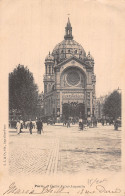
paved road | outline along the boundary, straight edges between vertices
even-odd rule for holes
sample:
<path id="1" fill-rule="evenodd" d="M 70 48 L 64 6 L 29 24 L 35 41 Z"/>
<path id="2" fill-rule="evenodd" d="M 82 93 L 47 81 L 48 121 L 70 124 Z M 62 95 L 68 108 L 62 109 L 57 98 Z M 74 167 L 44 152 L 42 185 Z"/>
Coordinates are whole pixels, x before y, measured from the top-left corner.
<path id="1" fill-rule="evenodd" d="M 96 128 L 90 128 L 83 131 L 78 131 L 78 125 L 67 128 L 68 127 L 58 126 L 44 125 L 44 131 L 41 135 L 37 135 L 36 130 L 33 130 L 33 134 L 31 136 L 28 130 L 25 130 L 18 136 L 15 130 L 10 130 L 10 143 L 9 147 L 10 151 L 9 163 L 10 167 L 9 171 L 11 175 L 20 174 L 44 174 L 52 175 L 58 173 L 63 173 L 67 174 L 80 173 L 87 171 L 93 172 L 110 171 L 120 171 L 121 167 L 121 131 L 114 131 L 113 126 L 102 126 L 100 125 Z"/>

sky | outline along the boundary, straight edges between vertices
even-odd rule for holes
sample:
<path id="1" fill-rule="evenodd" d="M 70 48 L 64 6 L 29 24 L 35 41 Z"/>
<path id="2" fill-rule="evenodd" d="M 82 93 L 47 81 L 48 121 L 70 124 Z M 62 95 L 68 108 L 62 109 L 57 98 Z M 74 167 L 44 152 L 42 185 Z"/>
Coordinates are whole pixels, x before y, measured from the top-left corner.
<path id="1" fill-rule="evenodd" d="M 44 65 L 45 58 L 49 52 L 52 52 L 55 46 L 64 39 L 65 29 L 68 17 L 68 13 L 70 18 L 74 40 L 81 44 L 86 52 L 90 51 L 95 61 L 96 87 L 96 93 L 97 97 L 107 94 L 118 88 L 122 88 L 124 79 L 125 51 L 125 29 L 124 25 L 125 17 L 125 1 L 121 0 L 117 1 L 113 0 L 61 0 L 0 0 L 0 57 L 1 73 L 0 84 L 2 84 L 0 88 L 3 92 L 8 86 L 8 73 L 13 71 L 14 68 L 19 64 L 21 64 L 28 67 L 33 74 L 35 81 L 39 88 L 40 93 L 43 89 L 43 75 L 45 70 Z"/>

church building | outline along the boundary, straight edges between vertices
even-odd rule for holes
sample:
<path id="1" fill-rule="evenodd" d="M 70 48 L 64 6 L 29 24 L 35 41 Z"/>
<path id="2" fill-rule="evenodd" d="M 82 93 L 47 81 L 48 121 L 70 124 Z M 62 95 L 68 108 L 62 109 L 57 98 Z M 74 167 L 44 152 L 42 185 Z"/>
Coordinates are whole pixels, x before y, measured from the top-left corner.
<path id="1" fill-rule="evenodd" d="M 56 45 L 51 54 L 50 52 L 45 59 L 45 72 L 43 81 L 44 83 L 44 114 L 46 118 L 64 119 L 68 119 L 69 117 L 76 118 L 80 117 L 84 119 L 91 118 L 94 114 L 95 104 L 94 106 L 95 100 L 95 89 L 96 77 L 94 74 L 94 60 L 89 51 L 87 56 L 84 48 L 77 42 L 73 39 L 72 31 L 72 27 L 69 18 L 65 29 L 64 40 L 60 43 Z"/>

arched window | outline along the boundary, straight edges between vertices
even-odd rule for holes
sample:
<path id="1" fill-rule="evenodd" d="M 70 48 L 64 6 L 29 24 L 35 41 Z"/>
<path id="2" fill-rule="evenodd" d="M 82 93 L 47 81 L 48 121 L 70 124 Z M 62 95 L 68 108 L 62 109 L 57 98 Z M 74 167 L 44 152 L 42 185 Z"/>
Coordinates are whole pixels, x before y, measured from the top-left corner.
<path id="1" fill-rule="evenodd" d="M 75 50 L 75 54 L 77 54 L 77 50 Z"/>
<path id="2" fill-rule="evenodd" d="M 47 85 L 49 86 L 49 91 L 51 91 L 51 84 Z"/>
<path id="3" fill-rule="evenodd" d="M 44 90 L 46 94 L 47 91 L 47 85 L 45 83 Z"/>
<path id="4" fill-rule="evenodd" d="M 70 53 L 70 49 L 69 48 L 68 53 Z"/>
<path id="5" fill-rule="evenodd" d="M 51 74 L 51 65 L 49 65 L 49 74 Z"/>
<path id="6" fill-rule="evenodd" d="M 54 73 L 54 69 L 52 65 L 52 75 Z"/>

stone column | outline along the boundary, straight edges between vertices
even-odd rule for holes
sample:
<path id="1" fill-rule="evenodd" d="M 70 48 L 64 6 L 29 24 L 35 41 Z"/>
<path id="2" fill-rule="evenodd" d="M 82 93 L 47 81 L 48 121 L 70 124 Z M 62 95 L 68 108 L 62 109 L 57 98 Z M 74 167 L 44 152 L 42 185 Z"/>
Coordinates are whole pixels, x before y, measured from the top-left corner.
<path id="1" fill-rule="evenodd" d="M 47 73 L 47 65 L 45 66 L 46 70 L 46 75 Z"/>
<path id="2" fill-rule="evenodd" d="M 92 90 L 90 93 L 90 112 L 92 118 L 93 109 L 92 102 Z"/>
<path id="3" fill-rule="evenodd" d="M 60 117 L 62 117 L 62 91 L 60 91 Z"/>
<path id="4" fill-rule="evenodd" d="M 52 66 L 51 64 L 50 70 L 50 74 L 52 74 Z"/>
<path id="5" fill-rule="evenodd" d="M 60 73 L 58 72 L 56 72 L 56 89 L 59 89 L 60 87 Z"/>
<path id="6" fill-rule="evenodd" d="M 52 64 L 52 75 L 54 73 L 53 66 Z"/>
<path id="7" fill-rule="evenodd" d="M 84 94 L 84 98 L 85 110 L 85 115 L 87 118 L 87 94 L 85 89 Z"/>

